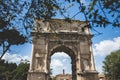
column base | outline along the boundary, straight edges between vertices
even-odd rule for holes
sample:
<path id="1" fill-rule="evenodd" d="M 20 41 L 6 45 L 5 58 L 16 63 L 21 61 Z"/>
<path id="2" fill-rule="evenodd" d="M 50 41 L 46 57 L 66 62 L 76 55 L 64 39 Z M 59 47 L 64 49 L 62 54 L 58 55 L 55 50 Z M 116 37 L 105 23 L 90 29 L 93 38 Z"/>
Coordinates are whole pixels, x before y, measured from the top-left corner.
<path id="1" fill-rule="evenodd" d="M 96 71 L 86 71 L 78 73 L 78 77 L 77 80 L 99 80 L 98 76 L 98 72 Z"/>
<path id="2" fill-rule="evenodd" d="M 98 76 L 98 72 L 96 71 L 85 71 L 84 74 L 85 80 L 99 80 Z"/>
<path id="3" fill-rule="evenodd" d="M 48 74 L 44 72 L 28 72 L 27 80 L 48 80 Z"/>

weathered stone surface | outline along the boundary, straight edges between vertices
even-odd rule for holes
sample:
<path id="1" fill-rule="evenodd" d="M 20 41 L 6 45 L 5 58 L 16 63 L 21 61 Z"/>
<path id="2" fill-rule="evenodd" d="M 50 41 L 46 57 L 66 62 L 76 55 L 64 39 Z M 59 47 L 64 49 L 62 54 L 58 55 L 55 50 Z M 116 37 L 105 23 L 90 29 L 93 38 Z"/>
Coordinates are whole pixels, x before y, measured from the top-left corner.
<path id="1" fill-rule="evenodd" d="M 68 54 L 71 58 L 72 64 L 72 80 L 98 80 L 97 71 L 96 71 L 94 62 L 92 49 L 91 44 L 91 39 L 92 35 L 90 34 L 89 27 L 85 27 L 86 25 L 86 23 L 79 21 L 74 21 L 68 22 L 64 20 L 52 19 L 54 20 L 43 21 L 45 20 L 35 20 L 35 29 L 32 33 L 33 39 L 33 49 L 32 58 L 28 75 L 28 80 L 49 80 L 50 66 L 51 56 L 56 52 L 64 52 Z"/>

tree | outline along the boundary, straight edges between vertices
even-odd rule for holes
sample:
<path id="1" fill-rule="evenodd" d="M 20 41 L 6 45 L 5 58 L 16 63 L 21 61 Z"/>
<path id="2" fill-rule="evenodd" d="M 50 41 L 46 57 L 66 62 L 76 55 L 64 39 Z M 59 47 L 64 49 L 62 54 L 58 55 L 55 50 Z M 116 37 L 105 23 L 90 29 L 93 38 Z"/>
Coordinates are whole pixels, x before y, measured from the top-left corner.
<path id="1" fill-rule="evenodd" d="M 9 80 L 11 80 L 12 76 L 12 72 L 14 71 L 14 68 L 15 70 L 17 66 L 16 63 L 8 63 L 8 62 L 4 60 L 0 60 L 0 79 L 2 80 L 6 80 L 4 79 Z"/>
<path id="2" fill-rule="evenodd" d="M 92 21 L 96 23 L 96 24 L 100 24 L 100 26 L 106 27 L 107 25 L 111 25 L 115 27 L 120 27 L 120 16 L 119 12 L 120 12 L 119 6 L 120 2 L 119 0 L 111 0 L 113 1 L 109 0 L 97 0 L 99 1 L 93 0 L 93 4 L 92 2 L 93 5 L 92 5 L 94 9 L 90 11 L 89 18 L 93 13 L 94 18 L 90 18 L 95 20 Z"/>
<path id="3" fill-rule="evenodd" d="M 43 18 L 45 19 L 49 19 L 54 16 L 55 16 L 57 8 L 58 10 L 59 8 L 59 3 L 55 0 L 7 0 L 3 1 L 0 1 L 0 7 L 1 5 L 0 12 L 1 10 L 0 17 L 2 19 L 3 19 L 8 22 L 10 26 L 8 27 L 14 27 L 16 30 L 16 28 L 21 30 L 21 29 L 22 28 L 24 28 L 27 32 L 28 34 L 31 28 L 33 28 L 34 19 L 37 19 L 35 18 L 39 19 Z M 19 25 L 15 23 L 19 23 L 21 25 Z M 20 28 L 19 28 L 17 27 L 21 27 Z M 22 30 L 23 31 L 24 31 L 23 29 Z"/>
<path id="4" fill-rule="evenodd" d="M 6 80 L 9 80 L 10 76 L 11 78 L 12 76 L 10 71 L 5 71 L 2 75 L 4 76 Z M 3 79 L 4 79 L 4 78 L 3 77 Z"/>
<path id="5" fill-rule="evenodd" d="M 17 45 L 24 44 L 26 41 L 26 37 L 20 34 L 20 32 L 15 29 L 6 29 L 6 27 L 1 29 L 0 30 L 0 48 L 2 52 L 1 54 L 3 55 L 0 56 L 0 60 L 1 60 L 5 53 L 9 50 L 12 45 Z"/>
<path id="6" fill-rule="evenodd" d="M 104 64 L 103 69 L 106 76 L 107 80 L 119 80 L 120 78 L 120 50 L 119 50 L 115 52 L 112 52 L 110 55 L 106 56 L 104 63 L 103 61 Z"/>
<path id="7" fill-rule="evenodd" d="M 18 66 L 16 63 L 8 63 L 8 62 L 4 60 L 0 60 L 0 80 L 27 80 L 27 75 L 29 67 L 29 63 L 28 65 L 27 60 L 25 63 L 21 62 Z"/>
<path id="8" fill-rule="evenodd" d="M 27 80 L 27 75 L 29 67 L 29 64 L 27 63 L 20 63 L 17 68 L 13 71 L 13 76 L 12 80 Z"/>
<path id="9" fill-rule="evenodd" d="M 74 18 L 77 14 L 81 13 L 83 14 L 85 19 L 86 23 L 88 23 L 88 24 L 91 28 L 95 26 L 96 27 L 107 27 L 108 25 L 112 25 L 114 27 L 120 27 L 120 10 L 119 5 L 120 7 L 120 1 L 118 0 L 86 0 L 86 3 L 83 3 L 82 0 L 65 0 L 69 2 L 69 3 L 73 2 L 77 2 L 79 5 L 79 10 L 81 11 L 77 11 L 79 12 L 73 16 Z"/>
<path id="10" fill-rule="evenodd" d="M 54 74 L 53 73 L 53 69 L 51 67 L 50 71 L 50 75 Z"/>
<path id="11" fill-rule="evenodd" d="M 32 31 L 34 23 L 34 19 L 39 18 L 49 19 L 53 16 L 54 16 L 56 12 L 55 10 L 58 8 L 59 8 L 57 3 L 56 0 L 30 0 L 32 1 L 26 0 L 1 0 L 0 3 L 0 13 L 1 11 L 0 16 L 0 48 L 2 52 L 1 53 L 0 61 L 1 59 L 4 55 L 10 48 L 12 45 L 16 45 L 23 44 L 26 42 L 29 42 L 30 33 Z"/>

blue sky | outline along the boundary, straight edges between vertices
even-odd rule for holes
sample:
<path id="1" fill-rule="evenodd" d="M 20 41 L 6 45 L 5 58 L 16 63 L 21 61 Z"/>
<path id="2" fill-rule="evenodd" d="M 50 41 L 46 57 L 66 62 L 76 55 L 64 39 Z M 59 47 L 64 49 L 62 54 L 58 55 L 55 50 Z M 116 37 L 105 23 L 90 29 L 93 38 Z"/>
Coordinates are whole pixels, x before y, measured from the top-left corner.
<path id="1" fill-rule="evenodd" d="M 103 66 L 102 62 L 104 61 L 105 56 L 110 54 L 110 52 L 115 51 L 119 49 L 120 49 L 120 28 L 115 27 L 114 29 L 112 26 L 108 26 L 105 28 L 96 28 L 94 29 L 103 34 L 99 35 L 96 35 L 98 33 L 93 30 L 90 31 L 95 35 L 94 37 L 92 39 L 93 44 L 92 47 L 93 45 L 93 50 L 95 61 L 96 68 L 98 72 L 102 72 L 102 64 Z M 26 44 L 18 46 L 14 46 L 11 48 L 11 52 L 7 53 L 4 57 L 4 59 L 8 60 L 10 62 L 14 62 L 19 63 L 21 59 L 25 59 L 30 60 L 31 58 L 32 48 L 32 44 L 26 43 Z M 51 66 L 53 69 L 53 75 L 57 74 L 62 73 L 62 69 L 65 69 L 66 74 L 67 73 L 71 73 L 71 69 L 70 58 L 69 56 L 63 53 L 56 53 L 56 54 L 52 56 Z M 68 17 L 69 16 L 70 18 L 76 14 L 78 10 L 79 9 L 75 7 L 79 4 L 76 4 L 76 6 L 74 6 L 64 14 Z M 84 18 L 82 14 L 78 14 L 74 19 L 80 20 L 84 20 Z M 63 18 L 63 16 L 60 16 L 59 14 L 54 18 Z M 81 1 L 84 1 L 82 2 L 87 4 L 88 3 L 84 0 Z"/>

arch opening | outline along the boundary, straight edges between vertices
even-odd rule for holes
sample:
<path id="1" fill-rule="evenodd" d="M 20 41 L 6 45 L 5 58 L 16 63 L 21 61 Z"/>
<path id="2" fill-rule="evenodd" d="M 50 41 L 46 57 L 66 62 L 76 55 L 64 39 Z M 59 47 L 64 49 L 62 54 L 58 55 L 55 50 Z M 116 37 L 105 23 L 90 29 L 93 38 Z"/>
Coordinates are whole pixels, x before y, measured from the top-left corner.
<path id="1" fill-rule="evenodd" d="M 59 46 L 58 46 L 52 49 L 50 54 L 50 58 L 54 53 L 59 52 L 63 52 L 70 56 L 72 58 L 70 59 L 75 59 L 75 55 L 76 56 L 74 51 L 68 47 L 67 47 L 63 45 Z"/>
<path id="2" fill-rule="evenodd" d="M 71 60 L 70 56 L 63 52 L 57 52 L 55 53 L 51 56 L 51 60 L 50 69 L 52 69 L 52 75 L 54 76 L 60 74 L 64 74 L 62 75 L 67 74 L 72 74 L 71 71 L 72 70 L 71 67 Z"/>
<path id="3" fill-rule="evenodd" d="M 50 70 L 49 68 L 51 74 L 51 69 L 53 72 L 52 71 L 53 74 L 52 75 L 57 77 L 55 78 L 61 78 L 63 80 L 73 80 L 75 78 L 76 74 L 75 75 L 76 71 L 76 61 L 75 63 L 76 59 L 75 61 L 76 57 L 75 59 L 75 53 L 69 48 L 65 46 L 59 46 L 53 49 L 52 50 L 50 54 Z"/>

